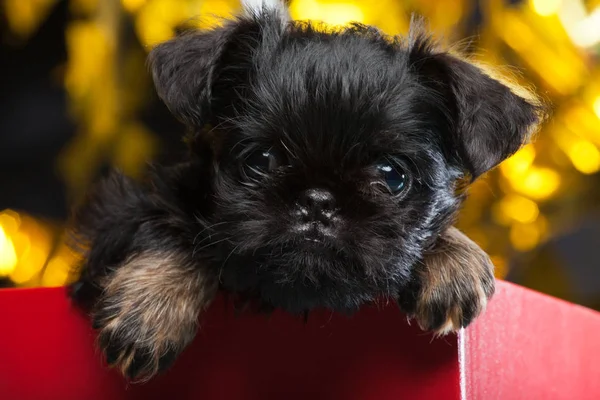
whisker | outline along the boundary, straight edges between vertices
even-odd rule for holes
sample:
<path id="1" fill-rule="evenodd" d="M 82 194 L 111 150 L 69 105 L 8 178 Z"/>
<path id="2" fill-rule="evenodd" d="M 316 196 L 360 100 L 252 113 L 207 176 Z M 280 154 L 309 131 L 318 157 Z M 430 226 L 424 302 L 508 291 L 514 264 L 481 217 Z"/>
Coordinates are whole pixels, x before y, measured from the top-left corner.
<path id="1" fill-rule="evenodd" d="M 205 249 L 212 246 L 231 239 L 231 237 L 228 237 L 212 242 L 206 245 L 199 248 L 196 247 L 198 246 L 195 246 L 193 251 L 192 253 L 192 257 L 194 257 L 196 253 L 197 252 Z"/>
<path id="2" fill-rule="evenodd" d="M 346 160 L 351 154 L 353 150 L 357 147 L 363 143 L 361 142 L 357 142 L 359 143 L 356 143 L 350 147 L 344 156 L 341 161 L 342 166 Z"/>
<path id="3" fill-rule="evenodd" d="M 221 265 L 220 269 L 219 267 L 219 272 L 218 281 L 221 282 L 222 273 L 225 266 L 228 260 L 231 256 L 240 246 L 239 244 L 233 248 L 229 254 L 225 259 Z"/>
<path id="4" fill-rule="evenodd" d="M 229 221 L 223 221 L 205 227 L 197 233 L 195 237 L 194 236 L 193 244 L 196 244 L 196 241 L 199 235 L 209 229 L 213 229 L 214 227 L 229 223 Z"/>
<path id="5" fill-rule="evenodd" d="M 289 147 L 285 144 L 283 140 L 280 140 L 281 145 L 282 145 L 292 159 L 296 159 L 297 158 L 294 152 L 291 151 Z"/>

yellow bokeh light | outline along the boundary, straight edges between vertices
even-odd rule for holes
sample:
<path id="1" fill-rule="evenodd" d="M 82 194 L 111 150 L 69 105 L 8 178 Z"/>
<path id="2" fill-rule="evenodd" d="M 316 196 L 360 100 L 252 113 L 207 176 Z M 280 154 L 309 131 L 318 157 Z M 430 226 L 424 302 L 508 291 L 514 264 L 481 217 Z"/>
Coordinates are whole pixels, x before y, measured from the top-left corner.
<path id="1" fill-rule="evenodd" d="M 57 2 L 57 0 L 3 0 L 3 10 L 6 15 L 6 20 L 12 31 L 21 36 L 26 37 L 32 35 L 44 20 L 53 7 Z"/>
<path id="2" fill-rule="evenodd" d="M 179 24 L 187 18 L 192 17 L 186 11 L 186 5 L 180 1 L 158 0 L 153 0 L 146 5 L 139 13 L 136 19 L 136 29 L 142 43 L 147 46 L 153 46 L 159 43 L 167 40 L 173 37 L 175 25 Z"/>
<path id="3" fill-rule="evenodd" d="M 150 160 L 158 145 L 155 141 L 154 137 L 142 124 L 128 124 L 123 127 L 119 136 L 119 141 L 114 151 L 113 155 L 114 165 L 121 169 L 126 174 L 132 176 L 136 175 L 139 171 L 138 166 Z"/>
<path id="4" fill-rule="evenodd" d="M 0 276 L 6 276 L 12 273 L 15 269 L 18 261 L 12 240 L 8 236 L 3 227 L 0 224 Z"/>
<path id="5" fill-rule="evenodd" d="M 24 284 L 33 279 L 37 276 L 45 264 L 50 249 L 44 242 L 39 246 L 31 246 L 19 261 L 18 267 L 10 275 L 11 280 L 17 284 Z"/>
<path id="6" fill-rule="evenodd" d="M 8 209 L 0 212 L 0 226 L 3 226 L 8 235 L 11 235 L 18 230 L 21 224 L 21 219 L 18 213 L 12 210 Z"/>
<path id="7" fill-rule="evenodd" d="M 574 0 L 564 1 L 564 4 L 560 11 L 559 17 L 566 31 L 575 45 L 582 47 L 591 47 L 600 41 L 600 31 L 597 26 L 600 22 L 600 7 L 595 8 L 590 4 L 590 9 L 583 0 L 576 1 Z"/>
<path id="8" fill-rule="evenodd" d="M 598 96 L 595 100 L 593 104 L 593 109 L 597 117 L 600 119 L 600 96 Z"/>
<path id="9" fill-rule="evenodd" d="M 58 256 L 54 256 L 48 263 L 46 267 L 43 275 L 41 284 L 48 287 L 59 286 L 66 284 L 69 277 L 72 266 L 64 257 Z"/>
<path id="10" fill-rule="evenodd" d="M 94 82 L 102 81 L 103 70 L 107 69 L 107 64 L 110 54 L 109 43 L 106 36 L 102 30 L 97 24 L 89 22 L 78 22 L 70 25 L 66 31 L 66 38 L 69 55 L 69 61 L 67 68 L 65 79 L 65 85 L 70 95 L 79 100 L 91 92 Z M 90 52 L 91 47 L 94 51 Z"/>
<path id="11" fill-rule="evenodd" d="M 532 144 L 528 144 L 516 153 L 501 164 L 500 168 L 503 174 L 507 177 L 509 177 L 515 174 L 521 174 L 525 173 L 532 164 L 535 158 L 536 154 L 535 148 Z"/>
<path id="12" fill-rule="evenodd" d="M 531 167 L 523 176 L 517 177 L 511 181 L 513 188 L 522 194 L 536 200 L 543 200 L 548 198 L 556 192 L 560 185 L 561 179 L 560 175 L 555 171 L 549 168 L 545 168 Z"/>
<path id="13" fill-rule="evenodd" d="M 352 22 L 364 22 L 364 15 L 362 11 L 358 6 L 351 4 L 334 4 L 323 7 L 321 20 L 332 25 L 343 25 Z"/>
<path id="14" fill-rule="evenodd" d="M 588 141 L 581 140 L 571 145 L 568 151 L 568 155 L 574 167 L 579 171 L 585 174 L 591 174 L 600 170 L 600 152 L 596 146 Z"/>
<path id="15" fill-rule="evenodd" d="M 548 16 L 556 14 L 559 10 L 562 2 L 561 0 L 531 0 L 531 4 L 535 12 L 542 16 Z"/>
<path id="16" fill-rule="evenodd" d="M 514 248 L 520 251 L 527 251 L 533 249 L 539 243 L 540 239 L 540 230 L 536 224 L 528 224 L 516 223 L 511 227 L 510 234 L 510 239 L 512 243 Z"/>
<path id="17" fill-rule="evenodd" d="M 511 194 L 509 194 L 500 201 L 497 206 L 499 211 L 505 216 L 516 222 L 524 223 L 531 223 L 535 221 L 539 214 L 539 208 L 535 202 L 522 196 Z"/>
<path id="18" fill-rule="evenodd" d="M 533 44 L 536 43 L 534 34 L 530 26 L 529 26 L 519 18 L 510 14 L 503 18 L 503 26 L 500 32 L 507 44 L 516 50 L 522 52 L 529 51 Z"/>
<path id="19" fill-rule="evenodd" d="M 542 200 L 547 198 L 554 194 L 559 187 L 561 179 L 559 174 L 555 171 L 549 168 L 537 167 L 533 165 L 536 155 L 535 148 L 530 143 L 500 165 L 500 169 L 505 178 L 509 181 L 512 188 L 520 193 L 537 200 Z"/>
<path id="20" fill-rule="evenodd" d="M 47 227 L 29 216 L 19 214 L 11 210 L 6 210 L 0 213 L 0 275 L 7 276 L 17 285 L 21 285 L 31 283 L 35 284 L 35 279 L 43 267 L 52 248 L 53 236 Z"/>
<path id="21" fill-rule="evenodd" d="M 196 28 L 203 29 L 209 29 L 223 24 L 223 18 L 229 18 L 237 12 L 236 7 L 238 4 L 229 0 L 195 0 L 190 3 L 190 7 L 186 12 L 186 18 L 193 17 L 193 19 L 185 22 L 195 25 Z"/>
<path id="22" fill-rule="evenodd" d="M 514 248 L 520 251 L 528 251 L 536 247 L 546 237 L 548 230 L 548 222 L 543 216 L 539 216 L 534 223 L 514 223 L 511 227 L 509 237 Z"/>
<path id="23" fill-rule="evenodd" d="M 557 40 L 550 43 L 540 39 L 539 31 L 535 24 L 535 19 L 528 15 L 513 10 L 500 13 L 493 17 L 494 29 L 496 34 L 503 38 L 506 43 L 515 50 L 524 61 L 549 85 L 558 93 L 566 95 L 570 94 L 584 82 L 588 72 L 587 66 L 583 61 L 570 42 Z"/>
<path id="24" fill-rule="evenodd" d="M 501 225 L 508 226 L 512 223 L 512 222 L 511 218 L 507 215 L 505 213 L 501 207 L 499 202 L 492 207 L 492 216 L 495 222 Z"/>
<path id="25" fill-rule="evenodd" d="M 82 255 L 72 250 L 67 244 L 64 236 L 60 242 L 60 243 L 45 267 L 41 280 L 41 285 L 49 287 L 66 285 L 72 282 L 76 278 L 75 274 L 78 266 L 82 260 Z"/>
<path id="26" fill-rule="evenodd" d="M 121 3 L 124 9 L 132 13 L 136 12 L 148 1 L 146 0 L 121 0 Z"/>
<path id="27" fill-rule="evenodd" d="M 324 22 L 331 25 L 344 25 L 353 22 L 364 22 L 365 16 L 362 8 L 352 2 L 332 3 L 321 2 L 314 0 L 295 0 L 290 6 L 290 13 L 294 19 L 305 20 L 315 20 Z"/>

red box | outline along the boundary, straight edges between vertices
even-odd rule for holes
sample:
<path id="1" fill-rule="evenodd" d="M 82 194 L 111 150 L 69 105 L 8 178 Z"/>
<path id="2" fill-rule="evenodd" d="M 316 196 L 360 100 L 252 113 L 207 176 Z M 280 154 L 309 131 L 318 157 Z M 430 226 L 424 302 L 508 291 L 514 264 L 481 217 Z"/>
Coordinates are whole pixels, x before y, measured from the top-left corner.
<path id="1" fill-rule="evenodd" d="M 379 307 L 366 307 L 351 318 L 325 312 L 313 314 L 307 322 L 277 312 L 269 318 L 258 315 L 234 315 L 233 308 L 220 298 L 202 318 L 202 328 L 195 342 L 185 351 L 172 370 L 146 384 L 127 384 L 116 371 L 107 369 L 93 346 L 94 334 L 85 318 L 70 305 L 63 288 L 11 289 L 0 291 L 0 398 L 4 400 L 197 399 L 237 400 L 302 399 L 384 400 L 389 399 L 503 399 L 600 400 L 600 314 L 505 282 L 498 282 L 497 291 L 486 312 L 475 324 L 459 334 L 437 339 L 410 325 L 393 303 Z"/>

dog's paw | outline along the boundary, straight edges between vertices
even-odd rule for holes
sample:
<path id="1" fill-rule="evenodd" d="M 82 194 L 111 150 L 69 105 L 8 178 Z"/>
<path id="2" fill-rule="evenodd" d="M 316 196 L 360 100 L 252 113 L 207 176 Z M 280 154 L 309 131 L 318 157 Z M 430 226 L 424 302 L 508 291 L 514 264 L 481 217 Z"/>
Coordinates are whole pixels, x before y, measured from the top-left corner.
<path id="1" fill-rule="evenodd" d="M 199 314 L 213 299 L 217 289 L 216 280 L 201 273 L 198 269 L 189 266 L 172 255 L 143 254 L 128 261 L 102 282 L 103 292 L 93 311 L 93 327 L 98 330 L 98 345 L 105 355 L 108 364 L 116 367 L 129 379 L 141 381 L 147 380 L 170 366 L 178 356 L 193 339 L 197 331 Z"/>
<path id="2" fill-rule="evenodd" d="M 197 330 L 198 307 L 192 297 L 179 295 L 175 287 L 170 291 L 141 293 L 125 285 L 114 291 L 110 291 L 102 297 L 96 307 L 93 317 L 93 327 L 98 330 L 98 346 L 104 354 L 109 365 L 118 368 L 126 378 L 137 381 L 145 381 L 168 368 L 193 339 Z"/>
<path id="3" fill-rule="evenodd" d="M 410 305 L 405 308 L 410 318 L 414 319 L 423 330 L 430 331 L 439 336 L 454 332 L 467 326 L 485 310 L 488 301 L 494 293 L 495 285 L 493 265 L 488 255 L 477 245 L 455 228 L 450 228 L 442 235 L 434 248 L 424 257 L 423 262 L 415 271 L 415 284 L 410 295 L 410 301 L 403 302 Z"/>
<path id="4" fill-rule="evenodd" d="M 166 324 L 164 319 L 170 319 L 157 311 L 131 304 L 123 303 L 123 299 L 115 300 L 105 299 L 98 307 L 93 319 L 93 327 L 98 330 L 97 345 L 104 354 L 107 364 L 120 370 L 125 377 L 131 380 L 144 381 L 165 370 L 173 363 L 179 354 L 193 338 L 196 330 L 195 326 L 190 324 L 186 327 Z"/>
<path id="5" fill-rule="evenodd" d="M 448 276 L 440 281 L 425 281 L 418 296 L 413 317 L 423 330 L 431 331 L 440 336 L 456 331 L 467 326 L 486 309 L 488 300 L 494 292 L 494 280 L 493 275 L 486 267 L 478 270 L 472 270 L 457 276 Z"/>

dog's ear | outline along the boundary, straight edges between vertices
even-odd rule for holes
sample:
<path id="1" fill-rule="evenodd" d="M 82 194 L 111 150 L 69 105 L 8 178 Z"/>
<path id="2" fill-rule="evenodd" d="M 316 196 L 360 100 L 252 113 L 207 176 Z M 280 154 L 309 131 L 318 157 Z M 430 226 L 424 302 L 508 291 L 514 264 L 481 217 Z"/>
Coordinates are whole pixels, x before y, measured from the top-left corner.
<path id="1" fill-rule="evenodd" d="M 189 31 L 178 36 L 153 48 L 149 55 L 148 60 L 154 82 L 158 95 L 166 105 L 174 116 L 188 126 L 201 127 L 207 123 L 210 118 L 213 89 L 223 67 L 226 55 L 235 42 L 235 39 L 243 30 L 239 23 L 228 21 L 225 25 L 208 31 Z"/>
<path id="2" fill-rule="evenodd" d="M 452 127 L 451 138 L 444 138 L 446 150 L 451 158 L 456 161 L 475 179 L 507 158 L 529 141 L 530 137 L 545 116 L 544 106 L 534 95 L 521 88 L 491 76 L 491 72 L 448 52 L 438 50 L 432 41 L 417 24 L 409 42 L 409 62 L 412 69 L 419 77 L 423 84 L 434 88 L 445 100 Z"/>
<path id="3" fill-rule="evenodd" d="M 153 48 L 148 57 L 149 65 L 158 95 L 176 117 L 188 126 L 201 127 L 210 122 L 211 116 L 219 112 L 216 108 L 229 105 L 229 98 L 248 80 L 254 51 L 260 46 L 264 47 L 274 42 L 285 26 L 286 16 L 284 8 L 271 9 L 264 5 L 256 4 L 254 9 L 246 9 L 245 14 L 236 19 L 225 21 L 223 25 L 209 30 L 197 31 L 188 31 Z"/>

